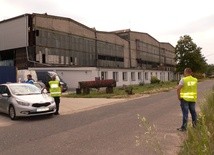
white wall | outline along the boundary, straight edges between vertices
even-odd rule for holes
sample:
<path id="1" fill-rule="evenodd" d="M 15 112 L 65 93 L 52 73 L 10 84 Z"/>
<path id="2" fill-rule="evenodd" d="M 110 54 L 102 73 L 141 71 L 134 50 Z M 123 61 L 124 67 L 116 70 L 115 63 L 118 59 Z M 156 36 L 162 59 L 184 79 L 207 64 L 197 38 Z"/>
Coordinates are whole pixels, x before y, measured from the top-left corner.
<path id="1" fill-rule="evenodd" d="M 57 72 L 60 77 L 66 82 L 69 88 L 78 88 L 79 85 L 78 82 L 83 81 L 94 81 L 96 76 L 101 78 L 101 73 L 103 72 L 107 72 L 107 76 L 106 79 L 113 79 L 113 72 L 117 72 L 118 75 L 117 86 L 129 85 L 133 85 L 138 84 L 142 82 L 146 84 L 150 83 L 151 77 L 151 76 L 155 76 L 162 81 L 168 81 L 168 77 L 172 77 L 170 76 L 174 74 L 173 73 L 168 71 L 148 70 L 128 69 L 118 69 L 106 68 L 86 67 L 80 67 L 74 68 L 70 67 L 68 68 L 62 67 L 64 68 L 55 67 L 57 68 L 36 68 L 38 70 L 46 70 L 53 71 Z M 123 81 L 123 72 L 127 72 L 127 81 Z M 131 80 L 131 73 L 132 71 L 135 76 L 135 80 Z M 138 79 L 138 72 L 141 72 L 141 79 Z M 148 77 L 146 80 L 145 76 L 145 73 L 147 73 Z M 36 69 L 34 68 L 28 68 L 31 70 Z"/>
<path id="2" fill-rule="evenodd" d="M 75 68 L 69 67 L 71 68 L 62 67 L 64 68 L 58 67 L 50 68 L 50 67 L 48 68 L 28 68 L 28 70 L 40 70 L 55 71 L 63 80 L 63 81 L 67 83 L 69 89 L 70 88 L 78 88 L 79 85 L 78 82 L 83 81 L 91 81 L 95 80 L 95 77 L 98 77 L 98 73 L 96 68 L 92 67 L 83 67 Z"/>
<path id="3" fill-rule="evenodd" d="M 57 74 L 66 82 L 69 88 L 78 88 L 78 82 L 83 81 L 91 81 L 95 80 L 95 76 L 94 71 L 84 70 L 86 71 L 82 70 L 56 70 Z"/>

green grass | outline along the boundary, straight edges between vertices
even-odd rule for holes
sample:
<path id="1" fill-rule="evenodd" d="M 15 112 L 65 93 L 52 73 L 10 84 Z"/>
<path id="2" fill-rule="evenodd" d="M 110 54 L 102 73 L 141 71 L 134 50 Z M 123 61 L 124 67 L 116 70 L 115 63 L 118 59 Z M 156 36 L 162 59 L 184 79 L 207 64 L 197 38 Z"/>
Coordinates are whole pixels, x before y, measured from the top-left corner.
<path id="1" fill-rule="evenodd" d="M 135 135 L 136 141 L 135 139 L 136 145 L 137 146 L 141 146 L 148 150 L 149 152 L 153 152 L 153 154 L 163 155 L 164 154 L 163 149 L 160 144 L 160 142 L 158 138 L 158 131 L 155 125 L 150 123 L 147 119 L 139 114 L 137 114 L 137 117 L 139 121 L 139 127 L 143 129 L 144 133 L 139 133 L 136 137 Z"/>
<path id="2" fill-rule="evenodd" d="M 125 98 L 136 95 L 147 94 L 156 93 L 162 91 L 168 91 L 175 87 L 178 84 L 175 82 L 162 82 L 159 84 L 151 84 L 137 85 L 127 86 L 133 88 L 133 95 L 128 95 L 123 87 L 118 87 L 114 88 L 114 89 L 113 93 L 109 94 L 108 95 L 105 91 L 105 89 L 100 89 L 99 91 L 96 89 L 91 89 L 90 94 L 79 94 L 73 93 L 71 92 L 66 95 L 62 95 L 65 97 L 80 98 Z"/>
<path id="3" fill-rule="evenodd" d="M 198 118 L 198 122 L 196 128 L 188 127 L 187 135 L 187 139 L 184 142 L 181 150 L 179 154 L 182 155 L 213 155 L 214 153 L 214 88 L 207 96 L 205 101 L 200 105 L 201 112 L 199 114 Z"/>

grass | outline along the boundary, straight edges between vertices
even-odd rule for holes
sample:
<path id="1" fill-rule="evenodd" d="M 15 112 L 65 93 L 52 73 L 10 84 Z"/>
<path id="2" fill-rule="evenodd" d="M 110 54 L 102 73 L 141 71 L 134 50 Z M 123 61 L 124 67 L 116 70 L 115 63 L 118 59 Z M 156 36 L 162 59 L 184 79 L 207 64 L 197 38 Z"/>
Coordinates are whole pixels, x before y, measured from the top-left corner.
<path id="1" fill-rule="evenodd" d="M 76 94 L 71 92 L 66 95 L 62 95 L 65 97 L 78 98 L 127 98 L 133 96 L 144 94 L 148 94 L 155 93 L 162 91 L 168 91 L 175 87 L 178 84 L 175 82 L 162 82 L 158 84 L 153 84 L 135 85 L 129 86 L 127 87 L 132 87 L 133 94 L 131 95 L 127 94 L 125 90 L 126 89 L 122 87 L 118 87 L 114 88 L 114 89 L 113 93 L 109 94 L 105 93 L 105 89 L 96 90 L 98 89 L 91 89 L 90 94 Z"/>
<path id="2" fill-rule="evenodd" d="M 200 106 L 201 112 L 199 113 L 198 122 L 196 128 L 188 127 L 187 134 L 187 138 L 184 142 L 181 150 L 179 154 L 182 155 L 213 155 L 214 153 L 214 87 L 212 91 L 212 92 L 209 93 L 209 95 L 207 95 L 206 99 Z"/>
<path id="3" fill-rule="evenodd" d="M 153 154 L 163 155 L 164 154 L 163 149 L 160 144 L 160 142 L 157 135 L 157 129 L 155 125 L 150 123 L 146 118 L 141 116 L 142 115 L 137 114 L 137 115 L 139 122 L 139 126 L 141 129 L 142 127 L 145 132 L 143 133 L 139 133 L 139 135 L 135 136 L 136 140 L 135 139 L 136 145 L 137 146 L 142 146 L 148 150 L 149 151 L 153 152 Z"/>

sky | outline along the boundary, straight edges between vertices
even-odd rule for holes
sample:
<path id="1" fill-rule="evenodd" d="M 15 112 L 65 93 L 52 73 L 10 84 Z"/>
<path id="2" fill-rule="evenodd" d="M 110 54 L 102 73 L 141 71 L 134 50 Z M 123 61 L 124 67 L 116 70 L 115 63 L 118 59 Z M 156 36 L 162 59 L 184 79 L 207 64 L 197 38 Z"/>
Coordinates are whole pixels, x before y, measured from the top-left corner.
<path id="1" fill-rule="evenodd" d="M 197 46 L 202 48 L 201 52 L 206 59 L 208 64 L 214 64 L 214 17 L 213 0 L 0 0 L 0 21 L 28 13 L 30 14 L 35 13 L 45 13 L 52 15 L 64 17 L 72 19 L 82 24 L 100 31 L 112 31 L 124 29 L 130 29 L 133 31 L 148 33 L 149 34 L 160 42 L 168 42 L 175 47 L 181 36 L 188 35 L 193 39 L 193 41 Z"/>

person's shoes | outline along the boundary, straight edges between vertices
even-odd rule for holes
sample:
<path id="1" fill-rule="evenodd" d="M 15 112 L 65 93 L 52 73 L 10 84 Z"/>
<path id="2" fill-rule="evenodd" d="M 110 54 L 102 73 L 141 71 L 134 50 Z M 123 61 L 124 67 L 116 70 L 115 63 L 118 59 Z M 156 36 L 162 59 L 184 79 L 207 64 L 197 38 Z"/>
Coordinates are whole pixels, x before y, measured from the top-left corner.
<path id="1" fill-rule="evenodd" d="M 186 128 L 184 128 L 180 127 L 182 128 L 177 128 L 177 130 L 182 132 L 186 131 Z"/>
<path id="2" fill-rule="evenodd" d="M 59 113 L 57 112 L 55 112 L 54 115 L 59 115 Z"/>

